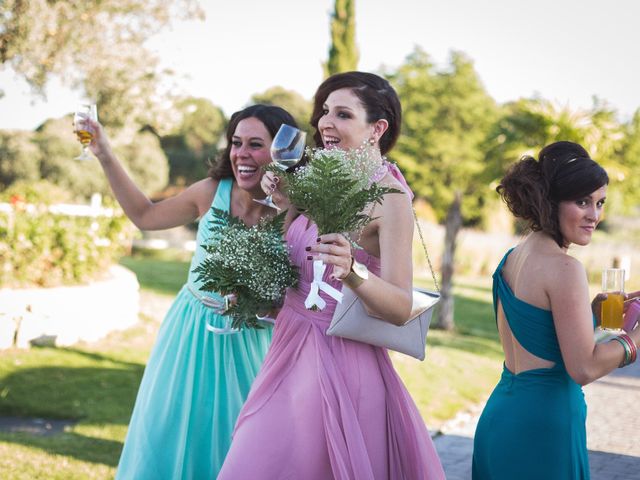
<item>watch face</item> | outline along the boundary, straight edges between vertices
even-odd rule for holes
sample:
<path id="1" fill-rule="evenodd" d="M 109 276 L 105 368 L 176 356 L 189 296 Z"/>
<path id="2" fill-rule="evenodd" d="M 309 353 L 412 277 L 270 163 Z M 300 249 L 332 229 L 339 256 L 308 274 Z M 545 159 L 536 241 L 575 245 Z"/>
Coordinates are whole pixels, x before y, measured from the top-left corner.
<path id="1" fill-rule="evenodd" d="M 369 272 L 365 265 L 362 264 L 354 260 L 352 265 L 352 269 L 354 273 L 363 279 L 367 279 L 369 275 Z"/>

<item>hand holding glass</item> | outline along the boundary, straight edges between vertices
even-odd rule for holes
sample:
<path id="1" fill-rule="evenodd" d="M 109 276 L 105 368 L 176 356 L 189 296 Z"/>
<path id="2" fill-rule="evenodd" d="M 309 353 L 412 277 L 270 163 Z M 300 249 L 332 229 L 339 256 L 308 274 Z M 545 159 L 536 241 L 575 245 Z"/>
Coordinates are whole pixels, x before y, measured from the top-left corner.
<path id="1" fill-rule="evenodd" d="M 275 165 L 283 171 L 297 164 L 303 157 L 305 147 L 306 133 L 299 129 L 283 123 L 272 141 L 270 153 Z M 253 199 L 258 203 L 280 210 L 280 209 L 273 201 L 271 193 L 264 199 Z"/>
<path id="2" fill-rule="evenodd" d="M 602 288 L 604 293 L 607 293 L 607 299 L 602 302 L 601 311 L 601 328 L 607 330 L 618 330 L 622 329 L 623 323 L 624 289 L 625 269 L 604 269 L 602 276 Z"/>
<path id="3" fill-rule="evenodd" d="M 97 122 L 97 108 L 95 104 L 82 104 L 75 113 L 73 122 L 74 126 L 74 130 L 82 146 L 82 153 L 74 160 L 91 160 L 92 158 L 89 154 L 88 147 L 92 140 L 95 132 L 93 128 L 85 120 L 90 119 Z"/>

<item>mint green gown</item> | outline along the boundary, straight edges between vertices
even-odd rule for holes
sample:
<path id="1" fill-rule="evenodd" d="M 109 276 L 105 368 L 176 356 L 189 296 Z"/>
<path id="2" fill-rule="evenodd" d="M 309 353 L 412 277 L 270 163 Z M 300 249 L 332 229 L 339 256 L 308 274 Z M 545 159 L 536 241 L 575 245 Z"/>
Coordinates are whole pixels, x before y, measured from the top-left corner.
<path id="1" fill-rule="evenodd" d="M 551 312 L 534 306 L 517 298 L 502 277 L 502 268 L 512 249 L 508 251 L 500 263 L 493 276 L 494 310 L 497 318 L 497 307 L 499 299 L 512 333 L 524 349 L 537 356 L 556 363 L 552 368 L 541 368 L 514 374 L 504 366 L 502 376 L 490 397 L 480 417 L 475 434 L 472 470 L 472 480 L 573 480 L 590 478 L 586 442 L 586 405 L 581 387 L 572 380 L 564 366 Z"/>
<path id="2" fill-rule="evenodd" d="M 236 419 L 261 365 L 271 341 L 272 329 L 270 325 L 261 330 L 247 329 L 235 334 L 220 334 L 211 332 L 206 326 L 221 328 L 225 326 L 225 318 L 206 306 L 196 295 L 220 300 L 219 295 L 198 291 L 199 286 L 192 271 L 202 260 L 207 252 L 200 246 L 210 238 L 209 225 L 213 214 L 210 210 L 199 222 L 196 251 L 193 256 L 187 282 L 180 291 L 162 323 L 142 379 L 119 464 L 116 478 L 142 480 L 215 479 L 227 453 Z M 220 180 L 212 206 L 229 212 L 232 183 L 231 179 Z"/>

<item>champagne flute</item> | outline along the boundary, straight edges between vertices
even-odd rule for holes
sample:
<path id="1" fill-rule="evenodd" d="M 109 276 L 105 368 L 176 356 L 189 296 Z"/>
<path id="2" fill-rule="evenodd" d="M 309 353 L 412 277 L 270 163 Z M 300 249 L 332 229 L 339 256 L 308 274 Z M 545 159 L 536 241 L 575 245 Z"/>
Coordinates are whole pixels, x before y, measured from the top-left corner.
<path id="1" fill-rule="evenodd" d="M 305 147 L 306 133 L 297 128 L 286 124 L 282 124 L 275 136 L 272 142 L 270 152 L 274 164 L 283 171 L 297 164 L 303 157 Z M 263 205 L 280 210 L 280 208 L 273 201 L 271 193 L 264 199 L 254 199 L 254 201 Z"/>
<path id="2" fill-rule="evenodd" d="M 85 120 L 90 119 L 97 122 L 97 108 L 95 104 L 82 104 L 75 113 L 73 122 L 74 126 L 74 131 L 78 139 L 82 145 L 82 152 L 75 160 L 85 161 L 88 160 L 93 160 L 89 153 L 88 147 L 92 140 L 95 132 L 93 128 Z"/>

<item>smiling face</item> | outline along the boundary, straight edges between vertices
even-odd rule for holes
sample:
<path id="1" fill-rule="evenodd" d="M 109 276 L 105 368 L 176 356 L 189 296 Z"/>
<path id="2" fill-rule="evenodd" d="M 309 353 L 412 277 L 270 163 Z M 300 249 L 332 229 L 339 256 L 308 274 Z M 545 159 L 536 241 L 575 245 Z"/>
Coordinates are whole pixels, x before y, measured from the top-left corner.
<path id="1" fill-rule="evenodd" d="M 372 138 L 376 144 L 386 129 L 388 124 L 386 120 L 379 120 L 373 123 L 367 123 L 367 113 L 359 98 L 348 87 L 333 91 L 323 104 L 322 116 L 318 119 L 318 129 L 321 135 L 324 148 L 333 148 L 350 149 L 357 148 Z"/>
<path id="2" fill-rule="evenodd" d="M 601 219 L 604 208 L 607 186 L 605 185 L 588 195 L 577 200 L 567 201 L 563 201 L 559 203 L 558 214 L 558 218 L 561 234 L 567 246 L 571 243 L 584 246 L 590 243 L 593 232 Z"/>
<path id="3" fill-rule="evenodd" d="M 239 187 L 248 191 L 262 192 L 260 182 L 263 172 L 261 167 L 271 163 L 270 149 L 272 138 L 264 124 L 258 118 L 250 117 L 239 122 L 232 137 L 230 153 L 231 164 L 234 176 Z"/>

